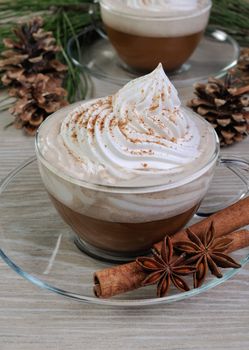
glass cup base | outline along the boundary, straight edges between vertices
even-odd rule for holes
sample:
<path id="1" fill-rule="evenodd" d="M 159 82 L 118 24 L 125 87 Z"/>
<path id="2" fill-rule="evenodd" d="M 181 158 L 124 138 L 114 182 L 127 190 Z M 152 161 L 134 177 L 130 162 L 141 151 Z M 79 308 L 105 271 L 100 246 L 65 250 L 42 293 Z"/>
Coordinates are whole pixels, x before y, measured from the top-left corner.
<path id="1" fill-rule="evenodd" d="M 118 66 L 129 74 L 140 75 L 143 73 L 146 74 L 146 73 L 148 74 L 151 70 L 150 71 L 146 70 L 141 70 L 139 71 L 134 68 L 130 66 L 120 59 L 119 60 L 117 63 Z M 168 73 L 166 69 L 165 72 L 170 74 L 177 75 L 184 73 L 191 69 L 192 65 L 191 63 L 183 63 L 181 66 L 174 70 L 169 72 Z"/>
<path id="2" fill-rule="evenodd" d="M 150 252 L 150 250 L 142 251 L 137 252 L 137 254 L 130 253 L 114 252 L 109 251 L 98 248 L 97 248 L 86 242 L 77 236 L 75 236 L 74 241 L 75 244 L 79 250 L 91 257 L 98 260 L 111 263 L 124 263 L 132 261 L 137 257 L 139 256 L 148 255 Z"/>

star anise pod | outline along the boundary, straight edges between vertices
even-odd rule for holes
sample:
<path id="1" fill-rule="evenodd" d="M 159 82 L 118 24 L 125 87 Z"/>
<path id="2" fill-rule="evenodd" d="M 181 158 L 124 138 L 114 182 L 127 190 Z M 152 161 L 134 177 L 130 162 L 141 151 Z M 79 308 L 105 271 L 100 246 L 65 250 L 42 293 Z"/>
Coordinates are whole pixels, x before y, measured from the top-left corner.
<path id="1" fill-rule="evenodd" d="M 136 261 L 149 275 L 145 279 L 142 284 L 145 286 L 155 284 L 157 284 L 157 297 L 164 297 L 167 293 L 172 282 L 176 288 L 182 291 L 187 291 L 190 289 L 186 282 L 180 276 L 188 275 L 195 272 L 196 268 L 192 266 L 185 265 L 186 255 L 187 254 L 183 254 L 179 257 L 173 256 L 173 245 L 171 239 L 167 236 L 162 243 L 162 247 L 160 253 L 153 249 L 153 257 L 141 257 L 136 259 Z"/>
<path id="2" fill-rule="evenodd" d="M 199 237 L 189 229 L 185 229 L 190 241 L 181 241 L 175 243 L 175 248 L 181 252 L 185 252 L 189 258 L 186 261 L 187 264 L 196 264 L 196 271 L 194 274 L 194 287 L 196 288 L 201 286 L 205 279 L 207 274 L 208 269 L 218 278 L 222 278 L 222 274 L 219 267 L 226 268 L 238 268 L 242 266 L 236 262 L 236 261 L 226 254 L 224 253 L 227 249 L 232 241 L 232 240 L 225 237 L 215 238 L 215 228 L 213 222 L 211 222 L 210 227 L 201 235 Z"/>

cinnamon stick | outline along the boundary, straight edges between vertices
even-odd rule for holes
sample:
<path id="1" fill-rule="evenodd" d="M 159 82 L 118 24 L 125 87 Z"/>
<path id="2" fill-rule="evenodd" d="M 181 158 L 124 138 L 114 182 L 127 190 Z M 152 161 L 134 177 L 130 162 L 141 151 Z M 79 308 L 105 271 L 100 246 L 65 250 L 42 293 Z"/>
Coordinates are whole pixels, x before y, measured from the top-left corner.
<path id="1" fill-rule="evenodd" d="M 210 226 L 211 222 L 213 222 L 215 227 L 216 235 L 217 237 L 225 235 L 229 233 L 237 230 L 242 227 L 249 225 L 249 196 L 224 209 L 196 223 L 190 226 L 191 231 L 197 235 L 207 230 Z M 187 231 L 183 229 L 175 234 L 172 238 L 173 242 L 188 239 L 186 232 Z M 162 243 L 160 242 L 154 245 L 155 248 L 160 249 Z"/>
<path id="2" fill-rule="evenodd" d="M 133 290 L 141 287 L 142 283 L 146 276 L 146 274 L 138 264 L 134 260 L 133 262 L 120 265 L 114 267 L 108 268 L 98 271 L 94 275 L 94 281 L 95 285 L 94 288 L 94 292 L 95 296 L 102 298 L 107 298 Z"/>
<path id="3" fill-rule="evenodd" d="M 228 247 L 224 253 L 229 253 L 245 248 L 249 246 L 249 230 L 238 230 L 240 231 L 233 232 L 227 235 L 226 238 L 228 238 L 232 240 Z"/>
<path id="4" fill-rule="evenodd" d="M 126 264 L 120 265 L 114 267 L 108 268 L 98 271 L 94 275 L 94 293 L 96 297 L 103 298 L 109 298 L 113 296 L 127 292 L 141 287 L 143 281 L 147 275 L 139 265 L 135 262 L 131 262 Z M 241 230 L 227 234 L 226 238 L 233 239 L 226 252 L 226 253 L 230 253 L 234 251 L 242 249 L 249 246 L 249 230 Z"/>

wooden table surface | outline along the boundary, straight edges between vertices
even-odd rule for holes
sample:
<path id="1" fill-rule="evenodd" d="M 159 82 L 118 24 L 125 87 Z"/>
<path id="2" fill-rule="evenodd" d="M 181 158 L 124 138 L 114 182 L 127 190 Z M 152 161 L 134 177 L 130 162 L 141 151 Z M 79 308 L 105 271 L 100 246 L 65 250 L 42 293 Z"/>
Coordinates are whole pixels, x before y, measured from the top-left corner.
<path id="1" fill-rule="evenodd" d="M 75 302 L 36 287 L 12 271 L 4 262 L 0 261 L 0 350 L 88 349 L 109 349 L 152 349 L 175 350 L 183 349 L 200 350 L 249 350 L 249 264 L 230 280 L 223 284 L 196 297 L 183 301 L 158 307 L 122 309 L 103 307 Z M 6 112 L 1 114 L 0 123 L 0 179 L 21 162 L 34 154 L 34 139 L 26 136 L 19 130 L 12 128 L 3 131 L 3 127 L 11 121 L 10 115 Z M 235 154 L 249 158 L 249 139 L 226 150 L 226 153 Z M 105 83 L 95 82 L 95 96 L 105 95 L 110 91 L 115 91 L 116 87 L 112 87 Z"/>

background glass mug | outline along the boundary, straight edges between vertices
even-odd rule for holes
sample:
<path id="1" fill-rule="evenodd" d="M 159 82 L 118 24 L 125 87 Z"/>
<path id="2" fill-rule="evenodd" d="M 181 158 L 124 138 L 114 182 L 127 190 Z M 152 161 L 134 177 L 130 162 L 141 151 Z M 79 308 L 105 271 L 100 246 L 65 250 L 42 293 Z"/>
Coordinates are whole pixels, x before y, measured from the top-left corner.
<path id="1" fill-rule="evenodd" d="M 128 10 L 125 6 L 120 5 L 120 1 L 100 0 L 100 10 L 102 19 L 109 39 L 121 59 L 129 66 L 137 71 L 151 71 L 161 62 L 166 71 L 173 71 L 178 69 L 192 54 L 199 43 L 208 22 L 211 6 L 212 4 L 210 0 L 198 0 L 192 11 L 183 12 L 174 10 L 170 14 L 167 10 L 157 11 L 152 11 L 137 9 Z M 94 17 L 94 5 L 91 11 L 93 19 Z M 186 0 L 185 7 L 188 6 Z M 146 7 L 150 6 L 149 2 Z M 98 32 L 102 32 L 99 28 Z"/>
<path id="2" fill-rule="evenodd" d="M 94 184 L 69 176 L 43 155 L 42 150 L 43 138 L 50 126 L 49 122 L 52 117 L 58 126 L 66 115 L 80 103 L 79 102 L 54 113 L 44 121 L 38 131 L 36 138 L 36 151 L 41 177 L 52 201 L 61 216 L 71 227 L 76 234 L 75 239 L 78 246 L 89 254 L 98 258 L 116 261 L 126 261 L 144 253 L 151 248 L 152 244 L 158 242 L 167 234 L 173 234 L 183 227 L 193 216 L 207 192 L 213 177 L 218 160 L 219 152 L 219 143 L 216 133 L 210 124 L 190 110 L 186 109 L 186 113 L 190 113 L 209 128 L 212 136 L 212 144 L 207 145 L 212 151 L 204 165 L 198 169 L 191 169 L 188 175 L 173 182 L 155 186 L 137 187 L 117 187 Z M 231 167 L 235 162 L 231 159 L 226 158 L 224 165 Z M 244 166 L 249 165 L 238 161 L 235 165 Z M 212 202 L 214 208 L 216 203 Z"/>

